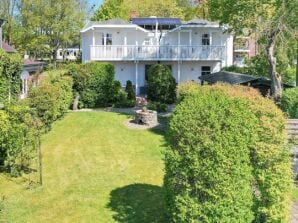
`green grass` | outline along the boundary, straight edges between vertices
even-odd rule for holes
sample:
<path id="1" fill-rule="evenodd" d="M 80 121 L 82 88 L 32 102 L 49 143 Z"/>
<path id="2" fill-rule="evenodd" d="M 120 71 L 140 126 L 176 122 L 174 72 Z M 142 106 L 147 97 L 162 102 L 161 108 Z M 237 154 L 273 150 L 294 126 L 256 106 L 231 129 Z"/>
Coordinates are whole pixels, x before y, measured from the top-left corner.
<path id="1" fill-rule="evenodd" d="M 15 223 L 22 222 L 99 222 L 108 223 L 113 222 L 142 223 L 167 222 L 165 215 L 162 186 L 164 171 L 162 156 L 165 142 L 162 133 L 148 130 L 139 130 L 127 129 L 123 124 L 128 117 L 117 113 L 97 112 L 88 112 L 84 113 L 70 113 L 62 120 L 55 123 L 51 132 L 44 136 L 42 142 L 44 170 L 44 183 L 42 187 L 27 188 L 29 176 L 35 182 L 39 173 L 34 172 L 21 178 L 10 178 L 0 173 L 0 207 L 5 206 L 0 218 L 0 222 L 11 222 Z"/>

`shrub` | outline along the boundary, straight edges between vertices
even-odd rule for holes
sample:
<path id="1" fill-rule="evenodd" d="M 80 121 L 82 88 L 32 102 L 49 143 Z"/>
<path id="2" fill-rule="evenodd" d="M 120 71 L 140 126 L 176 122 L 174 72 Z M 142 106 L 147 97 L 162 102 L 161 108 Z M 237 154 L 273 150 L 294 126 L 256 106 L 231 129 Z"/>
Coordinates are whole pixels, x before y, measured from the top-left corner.
<path id="1" fill-rule="evenodd" d="M 150 102 L 147 107 L 148 109 L 157 111 L 158 112 L 167 112 L 168 108 L 168 106 L 166 104 L 158 102 Z"/>
<path id="2" fill-rule="evenodd" d="M 92 62 L 93 63 L 89 63 L 78 65 L 74 65 L 70 66 L 69 73 L 74 79 L 74 83 L 73 88 L 75 92 L 79 93 L 80 97 L 80 101 L 84 106 L 89 108 L 110 106 L 113 104 L 113 100 L 119 92 L 114 92 L 115 88 L 114 83 L 114 77 L 115 73 L 113 64 Z"/>
<path id="3" fill-rule="evenodd" d="M 22 62 L 20 57 L 16 54 L 10 55 L 6 53 L 2 50 L 0 48 L 0 103 L 4 103 L 8 101 L 9 97 L 12 99 L 17 99 L 19 94 L 20 86 L 20 75 L 22 68 Z"/>
<path id="4" fill-rule="evenodd" d="M 18 176 L 23 168 L 29 165 L 29 161 L 32 157 L 34 150 L 36 142 L 36 129 L 34 126 L 34 120 L 29 107 L 23 104 L 19 103 L 17 104 L 12 104 L 6 107 L 5 110 L 0 111 L 0 159 L 5 166 L 10 172 L 12 176 Z"/>
<path id="5" fill-rule="evenodd" d="M 148 99 L 152 101 L 170 104 L 175 102 L 176 98 L 176 84 L 175 79 L 172 75 L 171 71 L 168 66 L 161 64 L 158 64 L 151 66 L 148 73 L 148 87 L 147 91 Z"/>
<path id="6" fill-rule="evenodd" d="M 136 97 L 133 87 L 132 83 L 129 79 L 126 83 L 125 91 L 127 94 L 127 99 L 130 100 L 136 100 Z"/>
<path id="7" fill-rule="evenodd" d="M 49 78 L 44 80 L 36 87 L 32 88 L 29 92 L 29 98 L 28 96 L 30 107 L 36 110 L 37 115 L 43 123 L 45 128 L 49 129 L 52 123 L 63 116 L 67 111 L 70 106 L 73 97 L 72 92 L 72 78 L 65 76 L 63 77 Z"/>
<path id="8" fill-rule="evenodd" d="M 204 98 L 214 92 L 221 92 L 222 95 L 231 99 L 241 99 L 247 102 L 247 109 L 253 116 L 256 121 L 256 126 L 249 131 L 257 137 L 251 138 L 248 144 L 249 146 L 250 161 L 254 179 L 252 191 L 258 191 L 254 196 L 254 208 L 255 222 L 287 222 L 289 210 L 289 200 L 292 182 L 291 163 L 288 146 L 286 145 L 285 120 L 283 114 L 272 101 L 267 98 L 263 98 L 255 89 L 249 87 L 222 85 L 215 85 L 211 86 L 205 86 L 199 87 L 182 100 L 181 105 L 185 101 L 192 100 L 188 98 Z M 200 134 L 204 135 L 205 129 L 198 128 L 181 122 L 180 125 L 184 124 L 187 128 L 192 129 L 188 134 L 189 137 L 193 135 Z M 207 102 L 206 107 L 207 118 L 201 120 L 202 123 L 207 123 L 215 117 L 213 113 L 209 114 L 207 109 L 211 106 Z M 192 141 L 184 138 L 171 145 L 190 145 L 194 148 Z M 208 138 L 203 142 L 203 145 L 212 139 L 213 136 L 211 131 Z M 241 118 L 244 125 L 248 120 Z M 194 122 L 196 114 L 193 118 L 188 118 Z M 174 159 L 177 154 L 172 151 Z M 223 115 L 228 118 L 228 113 Z M 244 133 L 243 138 L 248 137 Z M 235 127 L 234 133 L 238 132 Z M 172 168 L 175 170 L 177 165 Z M 173 130 L 179 130 L 179 127 Z M 201 113 L 198 109 L 197 113 Z M 183 129 L 180 133 L 183 134 Z"/>
<path id="9" fill-rule="evenodd" d="M 250 186 L 252 179 L 251 168 L 249 164 L 249 143 L 254 136 L 251 133 L 255 125 L 255 119 L 252 114 L 248 111 L 246 103 L 238 99 L 231 99 L 217 92 L 209 92 L 204 95 L 187 97 L 178 105 L 170 122 L 169 141 L 171 148 L 166 151 L 165 158 L 166 173 L 165 180 L 165 184 L 167 191 L 167 202 L 173 222 L 251 222 L 253 219 L 253 198 Z"/>
<path id="10" fill-rule="evenodd" d="M 282 110 L 287 113 L 290 118 L 298 118 L 298 89 L 296 86 L 295 88 L 291 88 L 284 91 L 280 102 Z"/>

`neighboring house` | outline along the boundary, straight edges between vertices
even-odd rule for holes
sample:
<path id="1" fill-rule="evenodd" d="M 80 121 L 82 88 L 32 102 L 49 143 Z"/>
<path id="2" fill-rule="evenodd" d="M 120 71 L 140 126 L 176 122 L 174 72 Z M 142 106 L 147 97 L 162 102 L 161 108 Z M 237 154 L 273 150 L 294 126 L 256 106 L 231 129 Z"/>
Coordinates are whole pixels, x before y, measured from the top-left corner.
<path id="1" fill-rule="evenodd" d="M 88 22 L 81 31 L 82 43 L 82 62 L 101 61 L 110 62 L 115 65 L 116 78 L 124 86 L 127 80 L 131 80 L 135 87 L 137 94 L 144 93 L 144 88 L 146 85 L 146 76 L 150 65 L 160 62 L 169 65 L 172 70 L 173 75 L 178 83 L 190 80 L 199 81 L 199 76 L 220 71 L 224 67 L 233 65 L 233 36 L 217 23 L 199 19 L 195 19 L 184 23 L 176 18 L 161 18 L 152 17 L 148 18 L 132 18 L 131 22 L 127 22 L 117 19 L 99 22 Z"/>
<path id="2" fill-rule="evenodd" d="M 30 74 L 34 74 L 37 72 L 41 71 L 46 64 L 46 63 L 38 61 L 30 60 L 26 55 L 23 61 L 23 69 L 20 75 L 21 83 L 21 91 L 20 98 L 22 98 L 22 99 L 26 97 L 28 93 L 30 77 Z M 2 40 L 2 26 L 4 22 L 5 21 L 0 19 L 0 50 L 1 48 L 7 53 L 15 53 L 18 51 L 12 46 L 11 46 L 6 42 Z"/>
<path id="3" fill-rule="evenodd" d="M 79 47 L 78 46 L 74 46 L 74 47 L 62 49 L 58 49 L 57 54 L 57 60 L 64 60 L 62 61 L 66 60 L 73 61 L 78 60 L 78 59 L 80 55 L 80 51 L 81 51 Z"/>
<path id="4" fill-rule="evenodd" d="M 271 86 L 271 80 L 268 78 L 264 77 L 260 77 L 251 75 L 232 72 L 222 71 L 219 72 L 210 74 L 200 77 L 200 78 L 203 82 L 207 82 L 209 84 L 222 83 L 226 83 L 234 85 L 241 85 L 250 86 L 259 90 L 262 95 L 265 96 L 269 95 Z M 284 82 L 283 87 L 286 88 L 290 88 L 294 87 L 293 85 L 285 84 Z"/>
<path id="5" fill-rule="evenodd" d="M 234 40 L 234 65 L 241 67 L 245 66 L 245 60 L 250 58 L 256 56 L 257 52 L 256 40 L 255 35 L 252 35 L 248 36 L 236 36 Z"/>

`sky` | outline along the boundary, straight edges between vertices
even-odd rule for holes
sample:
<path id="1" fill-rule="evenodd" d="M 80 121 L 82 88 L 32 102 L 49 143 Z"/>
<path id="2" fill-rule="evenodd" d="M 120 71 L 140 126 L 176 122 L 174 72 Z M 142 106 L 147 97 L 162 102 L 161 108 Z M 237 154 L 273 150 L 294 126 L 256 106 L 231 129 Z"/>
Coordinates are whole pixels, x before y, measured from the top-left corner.
<path id="1" fill-rule="evenodd" d="M 91 5 L 95 4 L 96 6 L 100 6 L 98 5 L 102 4 L 103 0 L 88 0 L 90 6 Z"/>

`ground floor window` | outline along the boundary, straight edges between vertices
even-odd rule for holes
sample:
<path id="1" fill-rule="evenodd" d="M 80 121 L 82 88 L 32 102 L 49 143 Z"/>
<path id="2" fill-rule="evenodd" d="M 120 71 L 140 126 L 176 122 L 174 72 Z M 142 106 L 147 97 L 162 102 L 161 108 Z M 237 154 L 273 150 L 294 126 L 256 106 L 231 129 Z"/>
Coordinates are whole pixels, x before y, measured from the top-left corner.
<path id="1" fill-rule="evenodd" d="M 211 67 L 209 66 L 202 66 L 201 70 L 201 74 L 202 76 L 205 75 L 211 74 Z"/>

